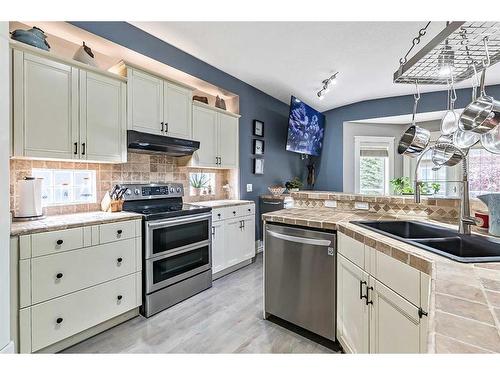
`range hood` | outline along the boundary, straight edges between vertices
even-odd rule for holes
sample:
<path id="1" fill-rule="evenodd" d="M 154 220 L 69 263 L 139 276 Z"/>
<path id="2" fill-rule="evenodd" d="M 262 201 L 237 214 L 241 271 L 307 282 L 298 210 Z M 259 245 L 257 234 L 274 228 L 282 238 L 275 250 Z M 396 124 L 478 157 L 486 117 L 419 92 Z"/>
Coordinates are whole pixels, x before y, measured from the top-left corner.
<path id="1" fill-rule="evenodd" d="M 199 149 L 200 142 L 196 141 L 146 133 L 132 130 L 127 130 L 127 141 L 129 149 L 147 152 L 153 152 L 157 153 L 160 152 L 172 156 L 181 156 L 192 155 L 195 151 Z"/>

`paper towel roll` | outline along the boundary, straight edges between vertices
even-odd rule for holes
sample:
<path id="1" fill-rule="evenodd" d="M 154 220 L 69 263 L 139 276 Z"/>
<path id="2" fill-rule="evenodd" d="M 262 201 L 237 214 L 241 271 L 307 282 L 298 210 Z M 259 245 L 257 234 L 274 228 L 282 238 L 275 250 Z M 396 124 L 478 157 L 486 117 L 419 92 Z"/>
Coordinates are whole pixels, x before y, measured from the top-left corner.
<path id="1" fill-rule="evenodd" d="M 43 215 L 42 206 L 42 199 L 41 195 L 42 179 L 40 178 L 27 177 L 26 179 L 17 181 L 17 190 L 19 193 L 19 201 L 18 208 L 16 212 L 16 217 L 34 217 Z"/>

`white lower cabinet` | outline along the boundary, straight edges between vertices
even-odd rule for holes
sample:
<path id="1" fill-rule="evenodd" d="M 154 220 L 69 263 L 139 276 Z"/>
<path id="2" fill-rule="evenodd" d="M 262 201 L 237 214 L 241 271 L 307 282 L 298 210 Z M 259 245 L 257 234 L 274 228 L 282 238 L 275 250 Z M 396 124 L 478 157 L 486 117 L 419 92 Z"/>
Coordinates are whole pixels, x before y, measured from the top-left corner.
<path id="1" fill-rule="evenodd" d="M 254 212 L 254 204 L 242 206 L 227 207 L 222 211 L 227 213 L 225 216 L 223 212 L 219 217 L 218 211 L 214 210 L 213 214 L 212 233 L 212 272 L 214 275 L 218 274 L 222 276 L 221 272 L 251 259 L 255 256 L 255 215 L 237 216 L 238 213 L 249 212 Z M 229 217 L 230 215 L 234 217 L 223 219 L 218 218 Z"/>
<path id="2" fill-rule="evenodd" d="M 21 236 L 14 243 L 19 245 L 11 251 L 19 257 L 18 264 L 17 293 L 19 310 L 18 327 L 18 346 L 23 353 L 42 351 L 58 351 L 81 340 L 87 329 L 98 330 L 101 323 L 107 328 L 120 322 L 121 316 L 126 313 L 130 314 L 142 304 L 141 290 L 142 286 L 142 230 L 140 219 L 122 222 L 89 226 Z M 113 318 L 117 318 L 115 324 Z"/>
<path id="3" fill-rule="evenodd" d="M 423 353 L 427 351 L 428 322 L 426 314 L 429 307 L 430 278 L 425 274 L 407 265 L 369 247 L 339 232 L 337 272 L 337 338 L 346 352 L 355 353 Z M 364 254 L 365 262 L 361 262 L 360 254 Z M 385 262 L 390 262 L 391 268 L 386 267 Z M 388 280 L 387 285 L 378 279 Z"/>

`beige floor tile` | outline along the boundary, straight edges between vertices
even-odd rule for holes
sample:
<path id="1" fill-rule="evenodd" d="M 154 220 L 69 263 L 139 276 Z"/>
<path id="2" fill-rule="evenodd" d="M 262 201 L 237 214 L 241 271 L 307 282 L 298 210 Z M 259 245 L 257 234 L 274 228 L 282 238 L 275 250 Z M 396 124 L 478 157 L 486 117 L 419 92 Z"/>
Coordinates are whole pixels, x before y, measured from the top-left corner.
<path id="1" fill-rule="evenodd" d="M 491 305 L 492 305 L 495 307 L 496 307 L 500 308 L 500 292 L 491 291 L 487 290 L 486 292 L 487 298 Z"/>
<path id="2" fill-rule="evenodd" d="M 446 336 L 438 334 L 436 334 L 435 338 L 436 352 L 441 354 L 460 353 L 491 353 L 491 352 L 456 340 Z"/>
<path id="3" fill-rule="evenodd" d="M 436 293 L 436 308 L 439 310 L 463 317 L 494 325 L 495 323 L 490 311 L 487 305 L 482 304 L 438 293 Z"/>
<path id="4" fill-rule="evenodd" d="M 451 281 L 438 279 L 436 282 L 436 290 L 438 293 L 442 293 L 482 303 L 486 303 L 486 300 L 481 289 L 479 287 L 475 287 L 458 282 Z"/>
<path id="5" fill-rule="evenodd" d="M 481 282 L 485 289 L 497 291 L 500 291 L 500 281 L 488 279 L 486 278 L 481 278 Z"/>

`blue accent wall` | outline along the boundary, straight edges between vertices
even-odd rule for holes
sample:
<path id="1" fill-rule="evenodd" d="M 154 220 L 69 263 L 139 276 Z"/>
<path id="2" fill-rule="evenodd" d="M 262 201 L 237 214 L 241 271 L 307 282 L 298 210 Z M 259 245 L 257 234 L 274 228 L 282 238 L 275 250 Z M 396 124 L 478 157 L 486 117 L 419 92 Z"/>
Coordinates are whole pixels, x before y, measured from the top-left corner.
<path id="1" fill-rule="evenodd" d="M 391 97 L 360 102 L 333 109 L 324 113 L 326 118 L 326 124 L 324 145 L 318 169 L 318 175 L 315 188 L 321 190 L 343 191 L 343 122 L 407 114 L 413 111 L 413 95 L 404 95 L 406 96 Z M 428 112 L 444 110 L 447 97 L 446 91 L 421 94 L 417 112 Z M 471 102 L 471 89 L 457 90 L 457 100 L 454 108 L 462 108 Z M 500 85 L 486 87 L 486 93 L 500 99 Z"/>
<path id="2" fill-rule="evenodd" d="M 299 155 L 285 150 L 288 122 L 289 106 L 242 81 L 145 32 L 126 22 L 70 22 L 80 28 L 149 57 L 239 95 L 240 115 L 239 151 L 240 165 L 240 198 L 256 201 L 258 211 L 258 196 L 267 193 L 267 187 L 273 184 L 282 183 L 291 178 L 298 175 L 305 176 L 304 165 Z M 265 156 L 264 175 L 253 175 L 252 132 L 254 118 L 265 122 Z M 245 188 L 248 183 L 253 184 L 253 192 L 247 193 Z M 257 224 L 257 236 L 259 229 Z"/>

